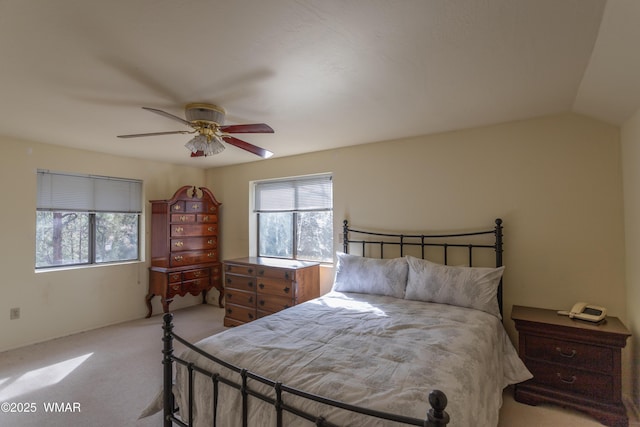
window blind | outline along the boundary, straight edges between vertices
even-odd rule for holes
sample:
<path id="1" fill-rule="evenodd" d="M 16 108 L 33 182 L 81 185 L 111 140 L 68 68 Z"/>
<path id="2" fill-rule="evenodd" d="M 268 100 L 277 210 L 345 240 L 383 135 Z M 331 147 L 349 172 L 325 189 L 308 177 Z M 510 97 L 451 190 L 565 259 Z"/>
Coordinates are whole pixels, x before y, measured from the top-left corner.
<path id="1" fill-rule="evenodd" d="M 37 209 L 44 210 L 63 210 L 97 212 L 142 213 L 142 181 L 127 179 L 86 175 L 78 175 L 54 172 L 43 170 L 37 170 Z"/>
<path id="2" fill-rule="evenodd" d="M 317 210 L 331 210 L 333 205 L 332 198 L 332 188 L 331 175 L 318 175 L 309 177 L 300 177 L 289 179 L 266 181 L 262 181 L 255 183 L 255 199 L 254 208 L 255 212 L 281 212 Z"/>

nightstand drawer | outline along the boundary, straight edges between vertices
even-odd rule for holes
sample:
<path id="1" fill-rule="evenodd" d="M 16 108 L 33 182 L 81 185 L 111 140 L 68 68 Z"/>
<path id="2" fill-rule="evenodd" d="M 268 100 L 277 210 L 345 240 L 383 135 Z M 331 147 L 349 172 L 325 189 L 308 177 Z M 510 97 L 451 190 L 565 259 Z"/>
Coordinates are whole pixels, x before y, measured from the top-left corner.
<path id="1" fill-rule="evenodd" d="M 584 395 L 590 398 L 610 402 L 614 401 L 613 381 L 611 376 L 596 373 L 573 368 L 565 366 L 531 360 L 527 360 L 526 365 L 533 375 L 535 383 L 544 384 L 553 387 L 554 389 L 567 391 L 573 393 Z"/>
<path id="2" fill-rule="evenodd" d="M 548 338 L 532 335 L 526 336 L 525 354 L 527 358 L 532 358 L 562 364 L 577 368 L 581 368 L 606 373 L 611 373 L 613 369 L 613 349 L 602 347 L 555 339 Z"/>

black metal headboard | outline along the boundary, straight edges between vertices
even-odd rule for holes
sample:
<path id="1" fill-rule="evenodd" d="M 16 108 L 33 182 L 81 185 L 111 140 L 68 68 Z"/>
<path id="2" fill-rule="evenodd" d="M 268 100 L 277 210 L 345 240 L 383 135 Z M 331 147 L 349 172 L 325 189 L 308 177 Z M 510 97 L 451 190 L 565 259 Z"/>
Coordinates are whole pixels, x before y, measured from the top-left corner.
<path id="1" fill-rule="evenodd" d="M 384 258 L 385 247 L 395 247 L 400 257 L 404 256 L 409 248 L 420 247 L 420 258 L 425 259 L 427 248 L 441 248 L 442 252 L 443 262 L 447 266 L 449 259 L 449 248 L 467 248 L 467 266 L 474 266 L 473 259 L 474 251 L 480 249 L 495 251 L 495 267 L 503 266 L 502 256 L 503 250 L 503 232 L 502 219 L 496 218 L 494 229 L 459 233 L 443 234 L 406 234 L 386 233 L 358 230 L 350 227 L 346 219 L 343 223 L 343 252 L 349 253 L 350 245 L 355 244 L 361 245 L 361 256 L 367 256 L 367 249 L 371 252 L 373 247 L 379 248 L 379 258 Z M 497 297 L 500 310 L 502 315 L 502 279 L 497 290 Z M 478 236 L 490 236 L 494 236 L 493 243 L 482 242 L 475 240 Z"/>

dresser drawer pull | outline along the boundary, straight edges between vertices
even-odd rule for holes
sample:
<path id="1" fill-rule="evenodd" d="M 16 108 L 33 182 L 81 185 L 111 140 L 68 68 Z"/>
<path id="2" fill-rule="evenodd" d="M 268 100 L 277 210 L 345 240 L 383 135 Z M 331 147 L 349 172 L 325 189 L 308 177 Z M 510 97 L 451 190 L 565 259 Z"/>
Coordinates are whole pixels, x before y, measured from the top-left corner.
<path id="1" fill-rule="evenodd" d="M 253 297 L 251 297 L 253 296 L 249 297 L 248 301 L 249 303 L 253 303 Z"/>
<path id="2" fill-rule="evenodd" d="M 253 283 L 251 281 L 247 283 L 248 287 L 251 288 L 253 287 Z"/>
<path id="3" fill-rule="evenodd" d="M 286 293 L 289 293 L 290 289 L 289 287 L 286 287 L 282 290 Z"/>
<path id="4" fill-rule="evenodd" d="M 264 306 L 265 302 L 264 300 L 260 300 L 259 303 L 261 306 Z"/>
<path id="5" fill-rule="evenodd" d="M 183 241 L 178 241 L 174 243 L 174 246 L 179 247 L 183 247 L 184 244 Z"/>
<path id="6" fill-rule="evenodd" d="M 264 269 L 260 269 L 258 272 L 258 275 L 263 276 L 264 274 Z"/>
<path id="7" fill-rule="evenodd" d="M 264 289 L 264 285 L 265 284 L 261 283 L 258 285 L 260 289 Z"/>
<path id="8" fill-rule="evenodd" d="M 176 261 L 182 261 L 184 259 L 183 256 L 175 256 L 174 259 Z"/>
<path id="9" fill-rule="evenodd" d="M 208 245 L 212 245 L 214 244 L 214 240 L 213 239 L 209 239 L 207 242 Z M 230 267 L 227 268 L 230 269 Z"/>
<path id="10" fill-rule="evenodd" d="M 215 227 L 209 227 L 206 229 L 210 232 L 214 232 L 215 231 Z"/>
<path id="11" fill-rule="evenodd" d="M 226 294 L 227 298 L 227 299 L 231 299 L 233 296 L 234 295 L 227 292 Z"/>
<path id="12" fill-rule="evenodd" d="M 176 229 L 174 229 L 176 233 L 180 233 L 184 231 L 184 228 L 180 226 L 176 227 L 174 228 Z"/>
<path id="13" fill-rule="evenodd" d="M 287 279 L 287 281 L 290 277 L 290 276 L 289 272 L 285 272 L 285 276 L 284 274 L 285 279 Z"/>
<path id="14" fill-rule="evenodd" d="M 228 307 L 227 312 L 228 314 L 232 314 L 233 310 L 229 308 Z"/>
<path id="15" fill-rule="evenodd" d="M 573 384 L 576 380 L 577 379 L 575 375 L 567 379 L 568 378 L 563 378 L 561 374 L 559 373 L 557 373 L 558 378 L 563 382 L 567 384 Z"/>
<path id="16" fill-rule="evenodd" d="M 185 222 L 187 219 L 188 218 L 184 215 L 182 215 L 179 217 L 180 221 Z"/>
<path id="17" fill-rule="evenodd" d="M 196 211 L 200 210 L 200 205 L 196 204 L 193 204 L 192 206 L 192 210 Z"/>
<path id="18" fill-rule="evenodd" d="M 252 274 L 253 273 L 253 269 L 251 268 L 250 268 L 247 270 L 249 274 Z"/>
<path id="19" fill-rule="evenodd" d="M 577 353 L 575 349 L 571 350 L 571 353 L 564 353 L 560 347 L 556 347 L 556 351 L 563 357 L 568 358 L 574 358 Z"/>
<path id="20" fill-rule="evenodd" d="M 248 316 L 248 318 L 253 320 L 254 319 L 254 315 L 251 313 L 249 313 Z"/>

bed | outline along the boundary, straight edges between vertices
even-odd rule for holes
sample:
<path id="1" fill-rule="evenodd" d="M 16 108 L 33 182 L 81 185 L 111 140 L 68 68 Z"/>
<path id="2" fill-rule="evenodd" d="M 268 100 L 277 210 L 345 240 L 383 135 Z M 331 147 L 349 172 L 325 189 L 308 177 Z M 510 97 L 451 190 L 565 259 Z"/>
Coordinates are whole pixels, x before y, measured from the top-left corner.
<path id="1" fill-rule="evenodd" d="M 519 358 L 502 325 L 502 221 L 498 218 L 491 229 L 441 234 L 399 234 L 355 229 L 344 220 L 343 251 L 338 253 L 335 279 L 331 293 L 204 339 L 193 345 L 173 332 L 173 314 L 164 314 L 163 356 L 164 374 L 163 406 L 165 426 L 365 426 L 496 426 L 502 399 L 502 391 L 506 386 L 530 379 L 531 375 Z M 189 348 L 178 356 L 173 353 L 174 339 Z"/>

